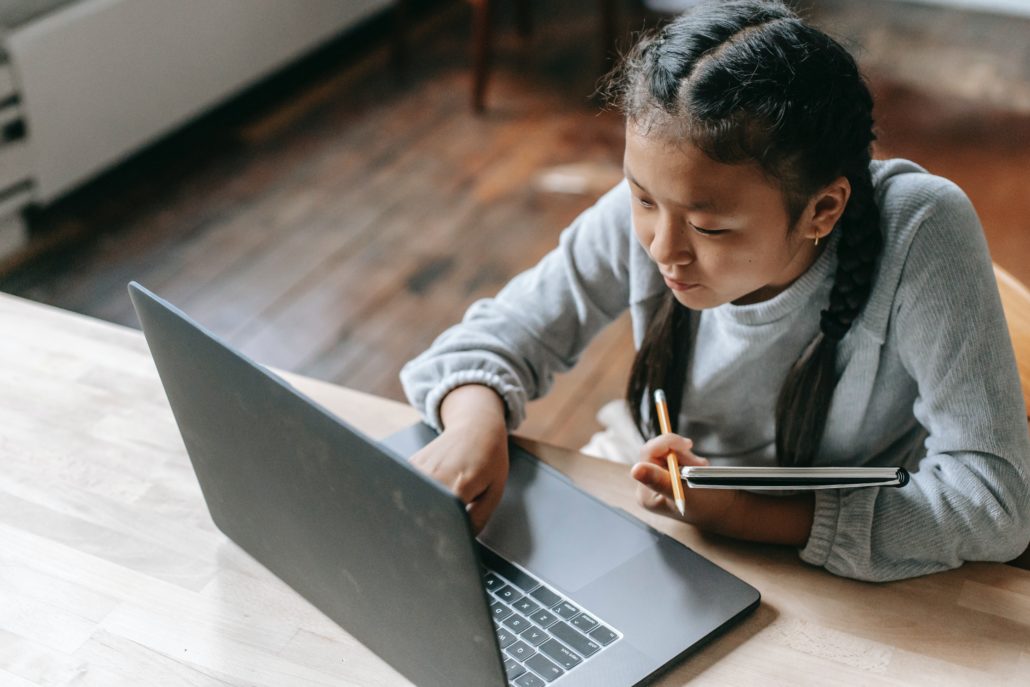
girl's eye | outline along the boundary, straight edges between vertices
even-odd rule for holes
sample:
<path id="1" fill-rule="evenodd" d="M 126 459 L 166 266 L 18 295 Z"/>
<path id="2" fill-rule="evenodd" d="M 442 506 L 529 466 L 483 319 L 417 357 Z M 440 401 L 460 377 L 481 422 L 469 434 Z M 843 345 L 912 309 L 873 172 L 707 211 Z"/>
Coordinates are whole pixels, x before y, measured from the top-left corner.
<path id="1" fill-rule="evenodd" d="M 726 230 L 711 229 L 707 229 L 696 226 L 692 224 L 690 226 L 698 233 L 705 236 L 717 236 L 725 233 Z"/>
<path id="2" fill-rule="evenodd" d="M 646 209 L 652 209 L 656 206 L 652 202 L 645 200 L 641 198 L 636 198 L 639 205 Z"/>

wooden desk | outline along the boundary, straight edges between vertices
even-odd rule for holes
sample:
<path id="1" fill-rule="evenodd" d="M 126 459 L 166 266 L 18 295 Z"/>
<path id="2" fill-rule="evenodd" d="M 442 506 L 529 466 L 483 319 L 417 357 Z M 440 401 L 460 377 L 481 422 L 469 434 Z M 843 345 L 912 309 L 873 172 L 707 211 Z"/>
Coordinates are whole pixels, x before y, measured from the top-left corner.
<path id="1" fill-rule="evenodd" d="M 226 539 L 210 521 L 144 341 L 136 332 L 0 294 L 0 685 L 43 685 L 404 685 L 405 680 Z M 529 447 L 590 491 L 676 537 L 762 590 L 763 604 L 754 614 L 661 678 L 660 685 L 847 684 L 1027 684 L 1030 673 L 1030 572 L 999 564 L 972 564 L 955 571 L 892 584 L 873 585 L 846 580 L 800 563 L 793 551 L 706 538 L 690 527 L 652 516 L 636 507 L 626 468 L 548 446 Z M 301 389 L 373 436 L 383 436 L 416 418 L 405 406 L 320 382 L 290 377 Z"/>

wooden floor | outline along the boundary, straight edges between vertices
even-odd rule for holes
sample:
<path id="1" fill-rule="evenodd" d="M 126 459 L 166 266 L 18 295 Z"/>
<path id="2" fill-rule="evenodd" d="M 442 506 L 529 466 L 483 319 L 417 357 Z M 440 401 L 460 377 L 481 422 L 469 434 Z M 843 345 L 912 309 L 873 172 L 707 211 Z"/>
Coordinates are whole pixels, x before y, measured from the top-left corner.
<path id="1" fill-rule="evenodd" d="M 142 155 L 62 203 L 33 217 L 33 228 L 41 234 L 80 237 L 65 248 L 0 278 L 0 290 L 135 327 L 125 285 L 132 278 L 157 291 L 258 361 L 393 398 L 403 398 L 396 374 L 402 364 L 424 348 L 476 298 L 488 296 L 554 246 L 559 232 L 616 177 L 621 158 L 622 124 L 616 114 L 600 112 L 592 93 L 603 68 L 595 2 L 539 3 L 532 41 L 521 43 L 510 17 L 498 16 L 498 52 L 486 116 L 470 114 L 467 59 L 469 15 L 463 2 L 418 21 L 411 40 L 412 65 L 404 81 L 394 78 L 387 42 L 358 56 L 324 57 L 270 90 L 232 105 Z M 1030 196 L 1023 188 L 1030 179 L 1030 117 L 994 112 L 892 83 L 873 74 L 881 129 L 880 156 L 907 156 L 965 187 L 980 212 L 996 261 L 1030 283 Z M 563 377 L 548 397 L 533 404 L 524 434 L 568 446 L 580 446 L 597 427 L 592 418 L 602 401 L 621 395 L 632 351 L 627 322 L 621 321 L 595 341 L 575 371 Z M 565 170 L 565 181 L 584 182 L 585 193 L 560 192 L 554 178 Z M 623 16 L 624 27 L 640 18 Z"/>

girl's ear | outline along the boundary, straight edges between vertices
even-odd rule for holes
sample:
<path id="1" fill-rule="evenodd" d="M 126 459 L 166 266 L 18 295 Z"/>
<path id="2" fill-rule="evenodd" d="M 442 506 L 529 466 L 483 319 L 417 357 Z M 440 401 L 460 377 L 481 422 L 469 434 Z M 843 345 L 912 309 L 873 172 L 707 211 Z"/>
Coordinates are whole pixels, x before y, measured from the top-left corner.
<path id="1" fill-rule="evenodd" d="M 811 198 L 803 216 L 806 219 L 803 236 L 809 240 L 823 239 L 831 233 L 838 222 L 846 207 L 851 194 L 851 186 L 847 177 L 841 176 L 823 188 Z"/>

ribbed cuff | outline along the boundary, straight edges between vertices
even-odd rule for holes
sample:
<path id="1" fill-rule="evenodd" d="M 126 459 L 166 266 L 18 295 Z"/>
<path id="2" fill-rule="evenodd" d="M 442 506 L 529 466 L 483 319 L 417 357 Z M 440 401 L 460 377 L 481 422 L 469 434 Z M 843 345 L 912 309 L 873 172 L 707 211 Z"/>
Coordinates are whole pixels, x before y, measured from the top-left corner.
<path id="1" fill-rule="evenodd" d="M 816 490 L 815 495 L 815 502 L 813 522 L 809 539 L 805 547 L 799 551 L 802 560 L 815 566 L 824 567 L 827 563 L 835 536 L 837 531 L 840 508 L 840 492 L 836 490 Z"/>
<path id="2" fill-rule="evenodd" d="M 518 391 L 510 383 L 506 383 L 499 375 L 483 370 L 466 370 L 451 374 L 439 382 L 426 396 L 425 403 L 424 418 L 427 423 L 439 432 L 443 430 L 440 409 L 445 396 L 457 387 L 472 384 L 484 385 L 494 390 L 501 398 L 505 406 L 505 419 L 508 430 L 513 431 L 524 419 L 524 406 L 520 401 Z"/>

